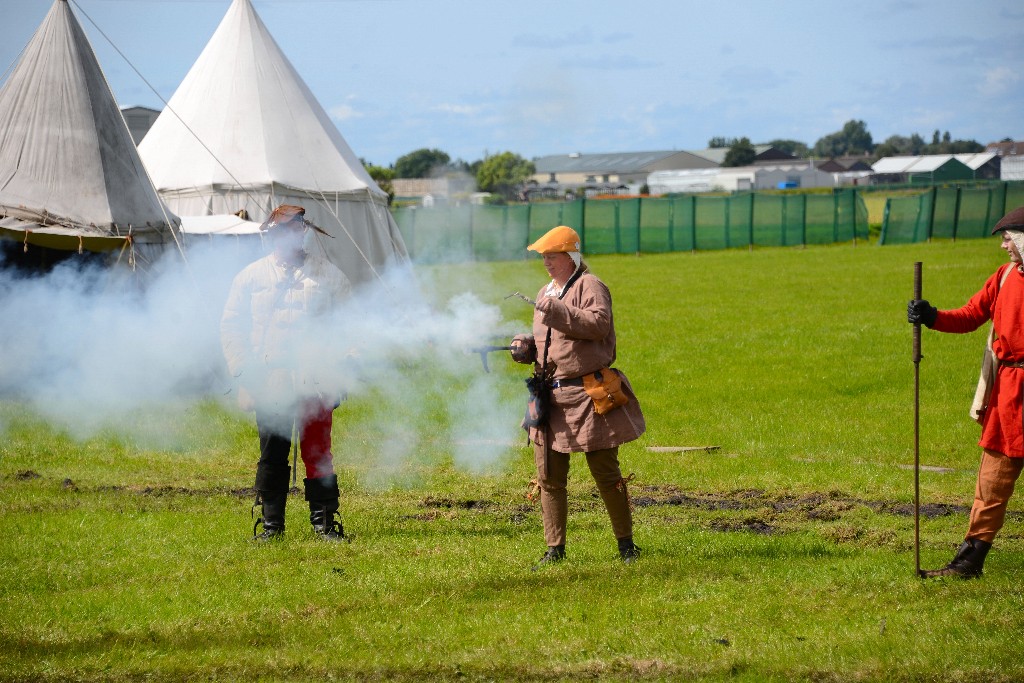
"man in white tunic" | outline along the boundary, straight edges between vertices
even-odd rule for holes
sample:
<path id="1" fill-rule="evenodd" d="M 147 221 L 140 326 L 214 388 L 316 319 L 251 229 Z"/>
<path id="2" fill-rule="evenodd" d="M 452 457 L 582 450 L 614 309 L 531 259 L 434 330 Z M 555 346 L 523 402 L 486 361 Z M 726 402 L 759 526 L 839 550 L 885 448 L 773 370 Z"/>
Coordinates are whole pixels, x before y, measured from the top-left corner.
<path id="1" fill-rule="evenodd" d="M 240 408 L 255 411 L 261 451 L 255 479 L 256 503 L 262 509 L 253 531 L 255 540 L 265 541 L 282 535 L 285 529 L 285 507 L 291 471 L 288 460 L 294 433 L 297 437 L 305 470 L 304 488 L 314 532 L 326 540 L 345 540 L 344 531 L 338 513 L 340 496 L 331 451 L 332 412 L 340 403 L 339 391 L 319 384 L 314 373 L 319 358 L 315 347 L 322 342 L 322 332 L 317 329 L 317 320 L 330 313 L 350 292 L 350 283 L 340 270 L 324 258 L 306 253 L 303 240 L 308 228 L 323 232 L 305 221 L 303 207 L 282 204 L 261 227 L 273 251 L 245 268 L 235 277 L 221 319 L 222 346 L 229 371 L 236 380 Z"/>

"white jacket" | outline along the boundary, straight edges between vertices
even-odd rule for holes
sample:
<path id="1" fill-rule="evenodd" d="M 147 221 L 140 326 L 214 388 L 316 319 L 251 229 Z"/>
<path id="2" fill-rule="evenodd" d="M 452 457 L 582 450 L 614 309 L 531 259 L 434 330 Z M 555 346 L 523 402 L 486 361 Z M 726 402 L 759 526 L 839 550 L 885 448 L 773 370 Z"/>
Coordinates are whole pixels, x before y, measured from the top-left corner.
<path id="1" fill-rule="evenodd" d="M 294 404 L 295 400 L 324 394 L 324 388 L 317 384 L 315 369 L 329 359 L 318 357 L 327 342 L 330 314 L 351 291 L 350 282 L 338 268 L 323 258 L 307 255 L 304 263 L 296 268 L 284 265 L 272 254 L 250 264 L 235 277 L 221 318 L 221 336 L 223 351 L 230 374 L 253 395 L 258 404 L 274 403 L 281 407 Z M 337 392 L 328 388 L 328 395 Z"/>

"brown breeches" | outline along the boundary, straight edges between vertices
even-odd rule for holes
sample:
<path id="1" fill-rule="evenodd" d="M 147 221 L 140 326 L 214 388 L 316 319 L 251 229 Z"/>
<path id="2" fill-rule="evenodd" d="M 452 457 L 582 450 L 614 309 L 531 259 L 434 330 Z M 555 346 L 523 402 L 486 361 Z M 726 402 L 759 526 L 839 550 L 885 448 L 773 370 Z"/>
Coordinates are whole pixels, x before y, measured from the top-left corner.
<path id="1" fill-rule="evenodd" d="M 966 538 L 992 543 L 1003 525 L 1008 502 L 1013 494 L 1016 482 L 1024 466 L 1024 458 L 1011 458 L 1001 453 L 984 449 L 982 455 L 976 486 L 975 498 L 970 515 L 970 524 Z"/>
<path id="2" fill-rule="evenodd" d="M 571 454 L 545 450 L 545 446 L 534 444 L 538 484 L 541 489 L 541 503 L 545 540 L 548 546 L 565 545 L 567 517 L 567 485 Z M 606 507 L 616 539 L 632 537 L 632 519 L 626 483 L 622 476 L 617 457 L 618 447 L 594 451 L 585 453 L 588 466 Z"/>

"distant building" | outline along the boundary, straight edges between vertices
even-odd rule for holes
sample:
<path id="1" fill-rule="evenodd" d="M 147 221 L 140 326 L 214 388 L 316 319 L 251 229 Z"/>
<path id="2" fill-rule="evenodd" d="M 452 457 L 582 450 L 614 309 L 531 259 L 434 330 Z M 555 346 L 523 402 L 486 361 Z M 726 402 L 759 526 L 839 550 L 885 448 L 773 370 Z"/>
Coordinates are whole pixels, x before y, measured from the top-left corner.
<path id="1" fill-rule="evenodd" d="M 553 197 L 582 189 L 586 193 L 628 191 L 635 191 L 646 182 L 650 174 L 659 171 L 694 171 L 718 168 L 724 161 L 729 148 L 709 148 L 695 151 L 665 150 L 658 151 L 590 154 L 576 153 L 546 156 L 534 159 L 536 171 L 525 191 L 529 197 L 544 196 Z M 755 145 L 756 163 L 771 164 L 795 160 L 792 155 L 768 145 Z"/>
<path id="2" fill-rule="evenodd" d="M 1008 181 L 1017 181 L 1024 180 L 1024 155 L 1015 155 L 1013 156 L 1005 156 L 1001 158 L 1000 176 L 1001 180 Z"/>
<path id="3" fill-rule="evenodd" d="M 958 157 L 973 157 L 977 155 L 943 155 L 902 156 L 885 157 L 872 164 L 872 181 L 877 184 L 927 184 L 963 180 L 975 180 L 976 171 Z M 973 163 L 977 160 L 967 160 Z"/>
<path id="4" fill-rule="evenodd" d="M 121 113 L 128 127 L 135 145 L 137 146 L 152 126 L 160 114 L 160 111 L 145 107 L 137 106 L 121 108 Z"/>
<path id="5" fill-rule="evenodd" d="M 833 173 L 843 173 L 864 171 L 871 172 L 872 168 L 867 157 L 859 156 L 852 157 L 835 157 L 824 160 L 818 160 L 814 162 L 816 167 L 820 170 Z"/>
<path id="6" fill-rule="evenodd" d="M 720 191 L 728 192 L 823 187 L 834 187 L 835 181 L 832 174 L 818 169 L 807 160 L 796 163 L 782 163 L 736 167 L 655 171 L 648 176 L 647 183 L 652 194 L 693 193 Z"/>
<path id="7" fill-rule="evenodd" d="M 1000 179 L 1002 158 L 992 152 L 984 152 L 980 153 L 974 153 L 956 154 L 953 156 L 973 170 L 975 180 L 985 180 Z"/>
<path id="8" fill-rule="evenodd" d="M 1024 141 L 1011 141 L 1007 142 L 999 142 L 989 143 L 984 151 L 994 153 L 999 157 L 1016 156 L 1024 156 Z"/>
<path id="9" fill-rule="evenodd" d="M 763 144 L 759 145 L 753 145 L 755 153 L 754 165 L 791 162 L 797 159 L 794 155 L 769 145 Z M 723 165 L 730 148 L 725 146 L 692 151 L 692 153 L 713 162 L 717 166 Z"/>
<path id="10" fill-rule="evenodd" d="M 870 177 L 873 172 L 866 156 L 848 156 L 846 157 L 835 157 L 823 160 L 815 160 L 814 165 L 818 170 L 832 174 L 835 186 L 863 185 L 870 183 Z"/>
<path id="11" fill-rule="evenodd" d="M 1024 180 L 1024 141 L 990 143 L 986 148 L 986 152 L 994 153 L 1000 158 L 1000 179 L 1007 181 L 1015 181 Z"/>
<path id="12" fill-rule="evenodd" d="M 651 171 L 681 168 L 703 168 L 717 166 L 713 161 L 686 151 L 652 151 L 642 152 L 588 154 L 576 153 L 546 156 L 534 160 L 536 172 L 531 179 L 536 186 L 560 188 L 612 187 L 620 185 L 643 184 Z"/>
<path id="13" fill-rule="evenodd" d="M 474 179 L 467 175 L 454 174 L 436 178 L 419 178 L 393 179 L 391 183 L 394 194 L 394 201 L 418 201 L 425 205 L 434 205 L 439 202 L 445 202 L 468 196 L 476 190 L 476 184 Z"/>

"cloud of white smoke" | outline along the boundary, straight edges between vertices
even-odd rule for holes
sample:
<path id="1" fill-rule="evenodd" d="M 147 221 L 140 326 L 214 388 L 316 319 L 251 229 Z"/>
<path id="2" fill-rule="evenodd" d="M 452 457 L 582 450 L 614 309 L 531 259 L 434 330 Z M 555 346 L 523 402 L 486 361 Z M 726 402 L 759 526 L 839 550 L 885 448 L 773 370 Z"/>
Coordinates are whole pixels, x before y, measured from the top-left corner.
<path id="1" fill-rule="evenodd" d="M 61 266 L 45 276 L 23 277 L 0 267 L 0 378 L 0 397 L 24 401 L 49 422 L 79 439 L 110 432 L 149 447 L 174 449 L 186 441 L 181 416 L 209 397 L 233 404 L 241 378 L 228 377 L 220 340 L 220 317 L 234 276 L 258 254 L 202 242 L 187 251 L 187 261 L 172 253 L 150 270 L 145 287 L 138 288 L 135 276 L 110 268 Z M 347 396 L 345 422 L 372 436 L 352 449 L 343 436 L 335 441 L 335 458 L 343 463 L 350 455 L 367 460 L 358 464 L 379 470 L 398 469 L 428 447 L 449 452 L 457 466 L 476 471 L 493 468 L 519 439 L 520 402 L 502 397 L 502 376 L 483 372 L 478 358 L 465 350 L 520 331 L 502 320 L 499 310 L 467 292 L 454 297 L 441 309 L 431 304 L 408 266 L 386 270 L 380 280 L 356 287 L 340 306 L 294 330 L 287 360 L 277 364 L 293 377 L 312 376 L 316 391 L 326 396 Z M 295 396 L 282 398 L 299 400 L 309 393 L 309 385 L 297 381 Z"/>

